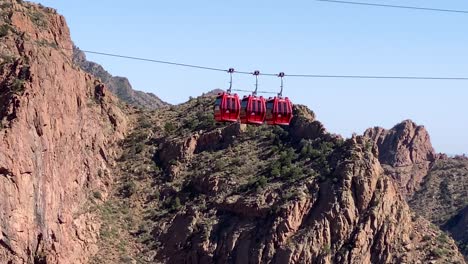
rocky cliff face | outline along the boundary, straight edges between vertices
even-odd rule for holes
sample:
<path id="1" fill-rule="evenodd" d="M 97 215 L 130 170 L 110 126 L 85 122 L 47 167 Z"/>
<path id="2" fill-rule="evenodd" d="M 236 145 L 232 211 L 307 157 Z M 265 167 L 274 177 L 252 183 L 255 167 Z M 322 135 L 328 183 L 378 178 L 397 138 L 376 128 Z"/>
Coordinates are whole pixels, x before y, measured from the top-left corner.
<path id="1" fill-rule="evenodd" d="M 458 243 L 461 251 L 468 257 L 468 163 L 468 159 L 460 158 L 445 158 L 436 161 L 423 181 L 420 190 L 415 193 L 409 202 L 412 209 L 418 214 L 424 217 L 448 232 Z"/>
<path id="2" fill-rule="evenodd" d="M 109 89 L 112 92 L 123 101 L 129 104 L 137 107 L 141 107 L 152 110 L 168 105 L 168 104 L 152 93 L 147 93 L 140 91 L 134 90 L 127 78 L 123 77 L 113 76 L 109 73 L 99 64 L 87 60 L 85 53 L 75 46 L 73 46 L 73 62 L 81 67 L 86 72 L 100 79 Z"/>
<path id="3" fill-rule="evenodd" d="M 372 140 L 379 151 L 378 157 L 387 174 L 391 175 L 399 187 L 401 193 L 406 196 L 413 211 L 418 215 L 427 219 L 449 233 L 458 243 L 461 251 L 468 256 L 468 232 L 466 228 L 466 209 L 468 205 L 467 195 L 468 163 L 465 157 L 449 158 L 445 155 L 435 154 L 428 134 L 424 127 L 418 126 L 411 121 L 407 120 L 388 130 L 376 127 L 366 131 L 364 135 Z"/>
<path id="4" fill-rule="evenodd" d="M 356 137 L 346 141 L 327 132 L 311 111 L 299 106 L 295 108 L 296 117 L 289 129 L 232 125 L 226 126 L 214 124 L 201 117 L 210 112 L 213 99 L 200 97 L 167 111 L 159 110 L 139 116 L 141 125 L 125 140 L 123 153 L 118 166 L 122 176 L 113 201 L 108 205 L 116 212 L 108 222 L 109 228 L 118 228 L 112 240 L 120 240 L 124 237 L 131 241 L 124 251 L 110 253 L 112 261 L 134 260 L 146 263 L 156 262 L 169 263 L 432 263 L 465 263 L 453 241 L 423 219 L 413 215 L 394 182 L 385 172 L 379 161 L 377 148 L 365 137 Z M 110 257 L 102 254 L 97 256 L 95 263 L 107 261 Z M 110 243 L 107 239 L 103 244 L 106 249 Z M 205 120 L 194 125 L 194 120 Z M 155 161 L 157 166 L 148 166 Z"/>
<path id="5" fill-rule="evenodd" d="M 72 45 L 65 19 L 53 10 L 34 4 L 2 0 L 0 4 L 0 120 L 0 263 L 86 263 L 89 256 L 95 252 L 99 225 L 95 215 L 86 212 L 84 205 L 92 190 L 100 190 L 105 193 L 110 180 L 109 169 L 112 160 L 114 143 L 123 137 L 126 129 L 126 120 L 120 109 L 114 107 L 115 99 L 109 95 L 96 97 L 93 77 L 76 68 L 72 62 Z"/>
<path id="6" fill-rule="evenodd" d="M 379 151 L 379 161 L 383 164 L 387 174 L 391 175 L 396 181 L 402 194 L 410 196 L 418 189 L 421 182 L 428 172 L 431 165 L 437 158 L 431 143 L 429 135 L 423 126 L 419 126 L 410 120 L 406 120 L 389 130 L 377 127 L 368 130 L 363 134 L 372 140 Z"/>

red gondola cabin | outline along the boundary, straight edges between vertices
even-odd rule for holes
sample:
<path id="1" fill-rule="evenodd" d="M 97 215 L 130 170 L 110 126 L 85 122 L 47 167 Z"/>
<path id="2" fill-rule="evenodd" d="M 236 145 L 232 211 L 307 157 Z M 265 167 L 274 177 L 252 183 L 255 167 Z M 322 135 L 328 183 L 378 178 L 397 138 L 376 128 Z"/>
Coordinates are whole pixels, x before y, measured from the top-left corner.
<path id="1" fill-rule="evenodd" d="M 266 106 L 267 110 L 266 118 L 267 124 L 272 125 L 289 125 L 293 117 L 292 106 L 291 101 L 287 97 L 283 98 L 279 97 L 275 97 L 267 100 Z"/>
<path id="2" fill-rule="evenodd" d="M 214 112 L 215 120 L 219 122 L 237 122 L 239 118 L 240 112 L 240 100 L 237 94 L 222 93 L 217 96 L 215 103 Z"/>
<path id="3" fill-rule="evenodd" d="M 240 115 L 241 123 L 248 124 L 255 124 L 260 125 L 264 123 L 266 112 L 266 105 L 265 100 L 262 96 L 258 97 L 253 95 L 245 96 L 244 97 L 241 102 L 241 113 Z"/>

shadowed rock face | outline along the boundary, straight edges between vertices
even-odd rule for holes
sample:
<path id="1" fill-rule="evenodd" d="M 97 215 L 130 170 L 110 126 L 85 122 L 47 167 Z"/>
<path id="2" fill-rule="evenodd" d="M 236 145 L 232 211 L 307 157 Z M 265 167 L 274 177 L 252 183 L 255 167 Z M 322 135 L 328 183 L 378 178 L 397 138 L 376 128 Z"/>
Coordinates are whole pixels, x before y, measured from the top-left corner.
<path id="1" fill-rule="evenodd" d="M 398 183 L 402 194 L 411 196 L 418 188 L 424 176 L 426 176 L 432 162 L 436 160 L 436 155 L 431 143 L 429 135 L 423 126 L 419 126 L 410 120 L 406 120 L 389 130 L 377 127 L 366 130 L 364 135 L 372 140 L 379 150 L 379 161 L 383 164 L 385 169 Z"/>
<path id="2" fill-rule="evenodd" d="M 424 179 L 419 190 L 412 196 L 409 202 L 412 209 L 418 214 L 424 217 L 448 232 L 458 242 L 460 250 L 464 253 L 466 258 L 468 255 L 468 195 L 468 159 L 461 158 L 450 158 L 437 160 L 431 168 L 428 174 Z"/>
<path id="3" fill-rule="evenodd" d="M 20 4 L 15 1 L 2 1 L 0 24 L 8 25 L 8 33 L 0 39 L 0 100 L 1 104 L 0 120 L 0 263 L 85 263 L 90 255 L 95 252 L 99 223 L 94 215 L 81 210 L 91 189 L 105 191 L 108 179 L 98 178 L 98 172 L 107 170 L 113 155 L 112 144 L 123 137 L 126 127 L 126 119 L 121 110 L 114 106 L 115 100 L 111 95 L 97 100 L 94 94 L 93 77 L 75 68 L 72 64 L 71 42 L 65 19 L 52 10 L 28 3 Z"/>
<path id="4" fill-rule="evenodd" d="M 168 104 L 152 93 L 147 93 L 140 91 L 134 90 L 127 78 L 123 77 L 113 76 L 106 71 L 102 66 L 94 62 L 88 61 L 84 52 L 83 52 L 77 47 L 73 45 L 73 62 L 80 66 L 84 71 L 100 79 L 109 89 L 112 92 L 121 100 L 129 104 L 137 107 L 141 107 L 152 110 L 168 105 Z"/>
<path id="5" fill-rule="evenodd" d="M 441 227 L 451 233 L 453 238 L 458 242 L 460 249 L 465 256 L 465 258 L 468 258 L 468 205 L 467 205 L 462 209 L 445 224 L 445 225 Z"/>

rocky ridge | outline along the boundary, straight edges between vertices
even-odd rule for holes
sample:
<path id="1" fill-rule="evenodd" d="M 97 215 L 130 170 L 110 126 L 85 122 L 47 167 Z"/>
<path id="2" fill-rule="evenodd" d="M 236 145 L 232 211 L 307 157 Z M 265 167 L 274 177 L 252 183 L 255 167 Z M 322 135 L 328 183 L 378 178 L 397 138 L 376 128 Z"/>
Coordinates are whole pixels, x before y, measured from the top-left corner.
<path id="1" fill-rule="evenodd" d="M 147 108 L 145 109 L 153 110 L 162 107 L 167 106 L 168 104 L 152 93 L 148 93 L 140 91 L 134 90 L 128 79 L 124 77 L 113 76 L 109 73 L 100 65 L 94 62 L 88 61 L 84 52 L 83 52 L 77 47 L 73 45 L 73 62 L 81 67 L 86 72 L 100 79 L 108 88 L 112 92 L 121 100 L 133 106 Z"/>
<path id="2" fill-rule="evenodd" d="M 212 98 L 198 97 L 169 111 L 157 110 L 139 116 L 141 125 L 125 140 L 123 156 L 119 160 L 122 178 L 113 204 L 126 205 L 132 209 L 120 217 L 124 219 L 131 216 L 126 228 L 115 233 L 127 233 L 130 238 L 145 243 L 136 250 L 131 247 L 113 256 L 113 260 L 134 260 L 145 263 L 157 262 L 168 263 L 388 263 L 465 263 L 452 240 L 426 220 L 412 213 L 391 177 L 387 176 L 378 159 L 378 150 L 367 137 L 355 137 L 346 141 L 327 132 L 311 111 L 299 105 L 295 109 L 296 116 L 289 130 L 267 127 L 247 127 L 236 125 L 221 126 L 202 117 L 211 114 Z M 107 260 L 107 256 L 98 255 L 96 263 Z M 193 124 L 194 120 L 205 120 L 201 123 Z"/>
<path id="3" fill-rule="evenodd" d="M 400 192 L 406 196 L 411 196 L 418 188 L 423 179 L 427 174 L 432 164 L 437 158 L 431 143 L 429 134 L 423 126 L 419 126 L 410 120 L 406 120 L 389 130 L 378 127 L 366 130 L 364 135 L 372 140 L 379 151 L 378 157 L 384 168 L 387 174 L 391 176 L 399 185 Z"/>

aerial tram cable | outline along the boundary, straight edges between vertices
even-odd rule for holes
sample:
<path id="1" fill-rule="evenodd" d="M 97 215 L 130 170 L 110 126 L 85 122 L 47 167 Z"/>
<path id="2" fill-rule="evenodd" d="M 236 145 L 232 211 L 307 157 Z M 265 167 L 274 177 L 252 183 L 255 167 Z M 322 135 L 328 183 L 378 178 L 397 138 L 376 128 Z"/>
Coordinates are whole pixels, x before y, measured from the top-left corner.
<path id="1" fill-rule="evenodd" d="M 256 80 L 255 85 L 255 89 L 253 93 L 251 93 L 255 96 L 257 95 L 258 87 L 258 76 L 260 75 L 260 71 L 256 70 L 257 71 L 254 71 L 253 75 L 254 75 Z"/>
<path id="2" fill-rule="evenodd" d="M 281 79 L 280 92 L 278 94 L 279 97 L 282 97 L 283 87 L 283 79 L 285 75 L 284 72 L 280 72 L 278 75 L 278 77 L 282 78 Z"/>
<path id="3" fill-rule="evenodd" d="M 453 81 L 468 81 L 468 77 L 448 77 L 426 76 L 389 76 L 367 75 L 336 75 L 314 74 L 285 74 L 284 77 L 299 78 L 319 78 L 342 79 L 379 79 L 412 80 L 430 80 Z M 175 66 L 184 67 L 194 68 L 202 70 L 216 71 L 221 72 L 226 72 L 226 70 L 224 69 L 204 66 L 191 64 L 182 63 L 152 59 L 137 57 L 122 55 L 101 52 L 85 50 L 80 50 L 86 53 L 104 56 L 107 56 L 120 58 L 134 60 L 150 62 L 154 63 L 171 65 Z M 237 74 L 252 75 L 254 72 L 244 71 L 234 71 L 233 74 Z M 277 74 L 269 73 L 259 73 L 259 76 L 277 77 Z"/>
<path id="4" fill-rule="evenodd" d="M 235 68 L 230 68 L 228 71 L 228 72 L 230 75 L 229 89 L 226 91 L 230 94 L 232 90 L 233 79 L 232 76 L 235 70 L 233 69 Z"/>
<path id="5" fill-rule="evenodd" d="M 406 9 L 424 11 L 445 12 L 451 13 L 468 14 L 468 10 L 458 10 L 450 9 L 430 8 L 426 7 L 408 6 L 397 5 L 383 4 L 364 2 L 347 1 L 333 0 L 314 0 L 320 2 L 325 2 L 341 4 L 355 5 L 366 6 L 382 7 L 387 8 L 391 8 Z"/>

